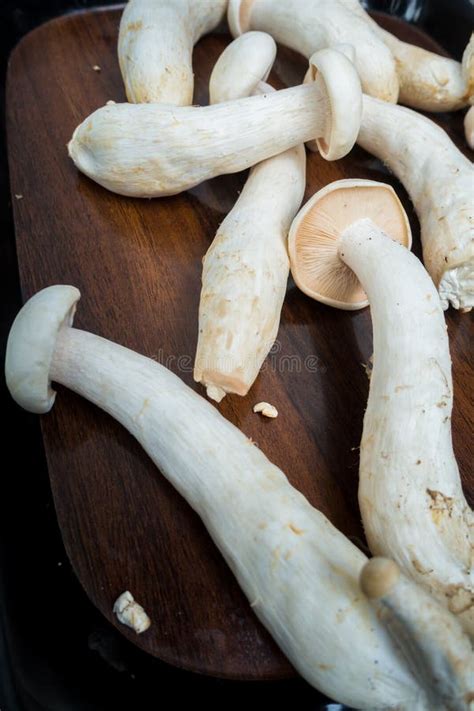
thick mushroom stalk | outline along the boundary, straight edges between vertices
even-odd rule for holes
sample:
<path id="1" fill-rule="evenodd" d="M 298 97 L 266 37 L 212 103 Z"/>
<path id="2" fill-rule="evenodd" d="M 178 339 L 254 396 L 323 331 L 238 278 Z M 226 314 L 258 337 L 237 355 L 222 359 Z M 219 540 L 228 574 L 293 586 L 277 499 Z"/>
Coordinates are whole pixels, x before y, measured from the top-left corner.
<path id="1" fill-rule="evenodd" d="M 117 104 L 105 106 L 96 111 L 77 128 L 69 144 L 69 153 L 78 169 L 103 186 L 116 193 L 138 197 L 156 197 L 176 194 L 214 176 L 240 171 L 311 139 L 317 138 L 321 153 L 328 161 L 340 158 L 350 151 L 357 137 L 360 123 L 361 92 L 359 79 L 352 63 L 340 52 L 333 50 L 321 50 L 310 59 L 316 70 L 316 80 L 311 84 L 206 107 L 176 107 L 153 104 Z"/>
<path id="2" fill-rule="evenodd" d="M 372 602 L 380 620 L 400 647 L 411 668 L 424 686 L 433 692 L 433 709 L 442 701 L 442 708 L 453 711 L 470 710 L 474 699 L 474 656 L 472 647 L 457 619 L 423 589 L 401 574 L 399 567 L 392 560 L 377 557 L 371 559 L 363 568 L 360 579 L 361 589 Z"/>
<path id="3" fill-rule="evenodd" d="M 91 401 L 118 420 L 137 439 L 161 471 L 201 517 L 259 617 L 298 670 L 312 684 L 340 702 L 359 708 L 431 711 L 430 697 L 416 681 L 357 583 L 367 558 L 293 487 L 282 472 L 270 462 L 261 451 L 213 407 L 157 362 L 90 333 L 71 328 L 72 312 L 80 293 L 72 287 L 54 286 L 41 291 L 26 303 L 12 327 L 7 347 L 6 367 L 7 383 L 14 398 L 38 412 L 47 409 L 36 386 L 49 387 L 52 379 Z M 51 355 L 37 360 L 38 350 Z M 29 378 L 28 363 L 35 377 Z"/>
<path id="4" fill-rule="evenodd" d="M 191 105 L 193 96 L 193 79 L 192 56 L 193 47 L 200 37 L 209 32 L 221 21 L 226 8 L 227 0 L 208 0 L 196 2 L 192 0 L 129 0 L 123 12 L 120 25 L 118 45 L 118 57 L 128 101 L 132 103 L 167 103 L 177 105 Z"/>
<path id="5" fill-rule="evenodd" d="M 365 94 L 394 103 L 399 101 L 415 108 L 427 111 L 451 111 L 467 105 L 473 94 L 473 82 L 467 80 L 461 63 L 399 40 L 395 36 L 381 28 L 365 11 L 357 0 L 267 0 L 229 0 L 228 20 L 231 31 L 234 36 L 251 29 L 266 31 L 278 41 L 309 57 L 313 52 L 324 47 L 333 47 L 340 43 L 353 44 L 356 55 L 356 64 Z"/>
<path id="6" fill-rule="evenodd" d="M 406 574 L 424 586 L 455 614 L 469 633 L 474 636 L 474 574 L 472 569 L 474 544 L 474 516 L 464 497 L 451 439 L 452 381 L 448 338 L 440 300 L 430 278 L 417 258 L 379 227 L 388 210 L 381 201 L 389 194 L 376 183 L 361 181 L 372 194 L 364 197 L 366 217 L 347 226 L 333 241 L 341 263 L 352 270 L 364 289 L 370 303 L 374 337 L 373 369 L 360 449 L 359 502 L 367 541 L 373 554 L 393 558 Z M 346 192 L 346 181 L 339 181 L 323 189 L 325 202 L 317 194 L 301 209 L 290 230 L 290 255 L 292 271 L 309 280 L 312 274 L 299 266 L 311 249 L 313 263 L 325 258 L 328 246 L 323 227 L 329 216 L 340 211 L 340 202 L 329 203 L 328 198 Z M 314 224 L 311 244 L 306 235 Z M 302 218 L 307 214 L 306 228 Z"/>
<path id="7" fill-rule="evenodd" d="M 291 48 L 309 58 L 316 51 L 343 43 L 353 44 L 356 51 L 356 67 L 359 74 L 364 92 L 387 101 L 396 102 L 398 97 L 398 81 L 395 64 L 390 51 L 373 30 L 369 23 L 350 8 L 344 0 L 253 0 L 230 0 L 228 8 L 228 21 L 231 32 L 235 37 L 250 30 L 259 30 L 269 33 L 278 42 Z"/>
<path id="8" fill-rule="evenodd" d="M 474 240 L 472 195 L 474 180 L 474 170 L 471 162 L 458 150 L 444 130 L 428 119 L 411 110 L 364 96 L 363 101 L 363 116 L 358 141 L 359 145 L 383 161 L 395 174 L 403 184 L 413 202 L 420 222 L 424 264 L 436 285 L 444 310 L 450 305 L 458 309 L 470 309 L 474 304 Z"/>
<path id="9" fill-rule="evenodd" d="M 420 110 L 436 112 L 457 110 L 467 105 L 473 95 L 474 83 L 466 74 L 467 55 L 462 63 L 400 40 L 392 34 L 379 26 L 361 6 L 358 0 L 343 0 L 360 18 L 365 20 L 375 33 L 386 45 L 394 56 L 399 83 L 399 102 Z"/>
<path id="10" fill-rule="evenodd" d="M 221 225 L 204 259 L 199 314 L 199 332 L 193 379 L 207 387 L 207 395 L 218 402 L 228 393 L 247 394 L 276 338 L 289 272 L 286 240 L 290 224 L 301 204 L 305 188 L 306 160 L 304 146 L 300 145 L 253 167 L 236 203 Z M 229 45 L 218 60 L 211 76 L 212 94 L 215 101 L 232 98 L 232 85 L 239 94 L 245 85 L 255 92 L 272 93 L 274 88 L 257 80 L 260 73 L 264 78 L 269 72 L 268 59 L 274 60 L 276 48 L 271 37 L 263 33 L 251 32 L 241 36 Z"/>

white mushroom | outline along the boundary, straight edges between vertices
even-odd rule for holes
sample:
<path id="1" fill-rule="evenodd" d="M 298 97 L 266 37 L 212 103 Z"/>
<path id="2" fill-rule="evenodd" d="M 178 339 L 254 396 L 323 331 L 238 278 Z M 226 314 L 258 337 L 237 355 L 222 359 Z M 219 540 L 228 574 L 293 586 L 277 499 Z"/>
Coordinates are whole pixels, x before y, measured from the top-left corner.
<path id="1" fill-rule="evenodd" d="M 358 15 L 368 23 L 374 32 L 389 48 L 395 60 L 400 89 L 399 96 L 399 102 L 420 110 L 436 112 L 457 110 L 467 105 L 473 95 L 474 81 L 469 81 L 463 66 L 459 62 L 400 40 L 392 34 L 379 26 L 365 11 L 361 6 L 358 0 L 344 0 Z"/>
<path id="2" fill-rule="evenodd" d="M 202 286 L 199 310 L 199 332 L 193 379 L 207 387 L 207 395 L 219 402 L 228 392 L 245 395 L 252 385 L 277 335 L 289 271 L 286 243 L 289 226 L 301 204 L 305 188 L 306 158 L 303 144 L 260 163 L 253 168 L 235 205 L 220 226 L 203 262 Z M 242 35 L 229 45 L 219 59 L 211 76 L 212 94 L 215 101 L 231 98 L 234 76 L 237 93 L 241 93 L 245 88 L 270 95 L 273 87 L 258 81 L 259 75 L 267 75 L 276 53 L 275 43 L 268 34 L 253 32 Z"/>
<path id="3" fill-rule="evenodd" d="M 470 309 L 474 304 L 474 207 L 473 200 L 474 170 L 472 164 L 457 148 L 444 130 L 430 120 L 411 110 L 364 96 L 363 103 L 363 116 L 358 141 L 361 146 L 384 162 L 395 174 L 403 184 L 412 200 L 420 222 L 423 251 L 423 261 L 437 288 L 444 308 L 448 308 L 449 304 L 458 309 Z"/>
<path id="4" fill-rule="evenodd" d="M 433 692 L 433 708 L 437 708 L 441 699 L 443 709 L 471 709 L 474 698 L 474 656 L 472 647 L 457 619 L 423 589 L 401 574 L 399 567 L 392 560 L 377 557 L 371 559 L 363 568 L 360 579 L 361 589 L 373 603 L 379 620 L 384 624 L 404 654 L 411 668 L 424 686 Z"/>
<path id="5" fill-rule="evenodd" d="M 388 101 L 396 102 L 398 97 L 398 82 L 395 64 L 390 51 L 374 32 L 365 18 L 361 18 L 342 0 L 230 0 L 228 8 L 228 21 L 231 32 L 234 37 L 251 30 L 260 30 L 268 33 L 274 37 L 276 41 L 291 48 L 309 58 L 316 51 L 343 43 L 353 44 L 356 50 L 356 66 L 361 80 L 363 91 Z"/>
<path id="6" fill-rule="evenodd" d="M 340 158 L 352 149 L 359 129 L 361 96 L 359 79 L 351 62 L 340 52 L 333 50 L 321 50 L 310 59 L 317 73 L 316 81 L 308 85 L 205 107 L 177 107 L 153 104 L 119 104 L 103 107 L 96 111 L 77 128 L 69 144 L 69 153 L 79 170 L 113 192 L 138 197 L 154 197 L 176 194 L 216 175 L 237 172 L 317 136 L 320 153 L 329 160 Z"/>
<path id="7" fill-rule="evenodd" d="M 259 84 L 266 82 L 276 56 L 276 44 L 271 36 L 263 32 L 247 32 L 229 44 L 220 56 L 212 71 L 209 83 L 209 98 L 210 104 L 214 104 L 247 97 L 255 93 L 265 93 L 272 90 L 267 85 L 258 90 Z"/>
<path id="8" fill-rule="evenodd" d="M 322 260 L 331 269 L 335 258 L 354 272 L 353 281 L 360 280 L 370 302 L 374 336 L 374 359 L 360 451 L 359 502 L 367 540 L 373 554 L 393 558 L 406 574 L 424 586 L 456 615 L 469 633 L 474 636 L 474 517 L 464 497 L 451 439 L 452 384 L 448 338 L 440 300 L 432 282 L 419 260 L 404 247 L 383 232 L 387 197 L 391 194 L 382 184 L 359 181 L 366 189 L 359 196 L 359 206 L 353 223 L 345 226 L 339 215 L 342 203 L 350 206 L 351 199 L 344 199 L 348 192 L 356 193 L 351 202 L 357 202 L 357 190 L 347 181 L 337 181 L 315 195 L 301 210 L 289 231 L 291 270 L 300 283 L 306 280 L 310 288 L 314 277 L 309 265 Z M 326 253 L 331 250 L 334 256 L 329 260 Z M 399 201 L 394 202 L 393 208 L 400 209 Z M 347 279 L 346 271 L 341 272 L 341 278 Z"/>
<path id="9" fill-rule="evenodd" d="M 318 49 L 344 43 L 352 44 L 355 50 L 357 67 L 364 92 L 379 99 L 396 103 L 398 98 L 400 102 L 419 109 L 430 111 L 447 111 L 461 108 L 467 105 L 473 92 L 473 82 L 467 82 L 460 63 L 399 40 L 390 33 L 382 29 L 365 11 L 357 0 L 252 0 L 229 0 L 228 19 L 231 32 L 235 36 L 250 29 L 266 31 L 278 41 L 307 56 Z"/>
<path id="10" fill-rule="evenodd" d="M 113 611 L 119 621 L 120 622 L 134 630 L 137 634 L 141 634 L 147 630 L 151 625 L 151 621 L 142 606 L 137 603 L 129 591 L 125 591 L 116 600 L 113 607 Z"/>
<path id="11" fill-rule="evenodd" d="M 26 303 L 12 327 L 7 345 L 6 368 L 7 385 L 16 401 L 37 412 L 49 410 L 53 401 L 44 399 L 44 392 L 52 393 L 50 380 L 60 383 L 91 401 L 116 418 L 138 440 L 155 463 L 201 517 L 259 617 L 298 670 L 311 683 L 331 697 L 356 708 L 432 711 L 432 691 L 423 689 L 414 678 L 357 583 L 367 557 L 343 535 L 292 486 L 282 472 L 236 428 L 222 417 L 215 408 L 185 385 L 180 379 L 155 361 L 92 334 L 71 327 L 72 313 L 80 292 L 72 287 L 54 286 L 41 291 Z M 27 366 L 36 376 L 30 380 Z"/>
<path id="12" fill-rule="evenodd" d="M 222 19 L 228 0 L 129 0 L 123 12 L 120 25 L 118 45 L 118 57 L 128 100 L 132 103 L 154 102 L 181 105 L 191 105 L 193 97 L 193 79 L 192 56 L 193 47 L 200 37 L 215 28 Z"/>

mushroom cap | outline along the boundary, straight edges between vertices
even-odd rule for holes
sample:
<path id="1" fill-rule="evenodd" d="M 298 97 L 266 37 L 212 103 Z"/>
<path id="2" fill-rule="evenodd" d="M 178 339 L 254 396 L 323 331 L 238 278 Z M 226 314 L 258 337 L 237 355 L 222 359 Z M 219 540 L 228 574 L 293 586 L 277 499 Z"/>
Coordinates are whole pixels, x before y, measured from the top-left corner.
<path id="1" fill-rule="evenodd" d="M 294 219 L 289 232 L 289 252 L 292 275 L 299 288 L 309 296 L 323 303 L 343 309 L 353 310 L 365 307 L 368 303 L 367 297 L 356 275 L 338 256 L 339 237 L 347 227 L 361 219 L 368 218 L 384 232 L 407 247 L 411 248 L 411 231 L 409 221 L 402 205 L 393 188 L 388 184 L 362 179 L 347 179 L 333 182 L 315 194 L 303 207 Z"/>
<path id="2" fill-rule="evenodd" d="M 76 304 L 81 295 L 77 288 L 65 285 L 54 285 L 41 290 L 28 300 L 18 314 L 10 330 L 6 349 L 5 372 L 7 386 L 14 400 L 26 410 L 39 414 L 48 412 L 54 404 L 56 393 L 52 390 L 49 374 L 58 332 L 64 326 L 72 325 Z"/>
<path id="3" fill-rule="evenodd" d="M 227 16 L 228 25 L 231 33 L 234 38 L 239 36 L 248 31 L 249 22 L 248 20 L 254 0 L 229 0 Z"/>
<path id="4" fill-rule="evenodd" d="M 347 155 L 355 144 L 359 133 L 362 116 L 362 91 L 359 77 L 354 65 L 344 52 L 333 48 L 316 51 L 309 60 L 309 68 L 304 81 L 314 81 L 319 84 L 323 93 L 327 98 L 329 110 L 323 136 L 316 139 L 316 143 L 320 153 L 325 160 L 335 160 Z"/>
<path id="5" fill-rule="evenodd" d="M 257 31 L 251 31 L 240 36 L 228 45 L 215 64 L 210 78 L 209 87 L 210 104 L 213 104 L 250 96 L 257 87 L 260 81 L 266 81 L 275 60 L 277 49 L 274 39 L 266 33 Z"/>

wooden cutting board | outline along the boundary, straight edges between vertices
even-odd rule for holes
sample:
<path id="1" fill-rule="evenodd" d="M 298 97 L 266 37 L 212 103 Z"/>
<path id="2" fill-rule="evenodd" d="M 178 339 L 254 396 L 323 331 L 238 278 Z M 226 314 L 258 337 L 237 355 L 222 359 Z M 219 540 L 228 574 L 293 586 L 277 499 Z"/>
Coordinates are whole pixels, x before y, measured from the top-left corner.
<path id="1" fill-rule="evenodd" d="M 38 28 L 24 38 L 12 54 L 8 71 L 7 114 L 10 175 L 23 298 L 52 283 L 73 284 L 83 292 L 75 324 L 161 361 L 201 394 L 192 379 L 202 258 L 219 225 L 236 200 L 247 174 L 219 177 L 173 198 L 146 200 L 124 198 L 108 192 L 78 173 L 67 155 L 66 144 L 77 124 L 108 100 L 125 101 L 116 55 L 119 8 L 65 15 Z M 65 546 L 75 571 L 90 599 L 130 641 L 166 662 L 200 672 L 237 679 L 277 679 L 295 673 L 256 618 L 197 516 L 159 473 L 132 437 L 108 416 L 70 392 L 61 389 L 52 413 L 42 418 L 43 435 L 56 510 Z M 340 312 L 307 299 L 290 280 L 278 340 L 249 396 L 228 396 L 219 407 L 223 415 L 239 426 L 344 534 L 363 540 L 357 501 L 358 448 L 369 384 L 362 365 L 372 353 L 370 311 Z M 469 363 L 470 316 L 451 311 L 447 314 L 454 368 L 455 404 L 453 423 L 455 447 L 468 495 L 474 495 L 469 394 L 472 390 L 472 368 Z M 333 164 L 309 154 L 307 197 L 332 180 L 355 177 L 383 180 L 395 185 L 409 214 L 419 254 L 418 224 L 404 190 L 375 159 L 356 147 L 349 157 Z M 222 32 L 203 39 L 195 49 L 196 103 L 207 104 L 207 83 L 213 64 L 231 38 Z M 127 588 L 151 615 L 152 628 L 140 637 L 117 623 L 112 612 L 113 601 Z M 307 62 L 281 48 L 271 81 L 278 87 L 300 83 Z M 435 45 L 415 29 L 385 18 L 382 23 L 401 37 L 435 49 Z M 440 116 L 438 120 L 462 147 L 462 115 Z M 281 412 L 273 422 L 251 413 L 253 403 L 269 399 Z"/>

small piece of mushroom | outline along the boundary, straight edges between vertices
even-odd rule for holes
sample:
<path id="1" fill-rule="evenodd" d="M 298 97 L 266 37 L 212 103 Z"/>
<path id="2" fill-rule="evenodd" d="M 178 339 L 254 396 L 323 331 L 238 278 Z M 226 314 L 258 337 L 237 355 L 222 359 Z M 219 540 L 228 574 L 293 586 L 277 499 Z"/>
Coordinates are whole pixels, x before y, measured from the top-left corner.
<path id="1" fill-rule="evenodd" d="M 395 562 L 386 558 L 375 557 L 367 562 L 361 572 L 360 583 L 362 591 L 371 600 L 378 617 L 405 655 L 410 666 L 424 687 L 433 691 L 432 704 L 436 709 L 441 699 L 442 708 L 456 711 L 472 709 L 474 697 L 474 656 L 472 647 L 457 619 L 424 590 L 403 575 Z"/>
<path id="2" fill-rule="evenodd" d="M 116 600 L 113 607 L 113 611 L 119 621 L 132 629 L 138 634 L 145 632 L 151 626 L 151 621 L 142 606 L 137 603 L 129 591 L 125 591 Z"/>
<path id="3" fill-rule="evenodd" d="M 423 251 L 423 261 L 437 288 L 444 309 L 450 304 L 459 310 L 474 307 L 474 253 L 473 200 L 474 170 L 472 164 L 457 148 L 443 129 L 425 117 L 404 107 L 395 106 L 364 95 L 363 100 L 363 114 L 358 144 L 383 161 L 403 183 L 414 205 L 420 222 Z"/>
<path id="4" fill-rule="evenodd" d="M 388 197 L 393 200 L 393 211 L 402 209 L 392 190 L 372 181 L 357 181 L 366 191 L 360 195 L 365 208 L 365 218 L 358 211 L 357 219 L 336 236 L 332 225 L 338 220 L 347 191 L 347 181 L 338 181 L 328 186 L 311 198 L 296 217 L 290 230 L 290 258 L 293 275 L 306 292 L 321 300 L 313 284 L 313 272 L 306 265 L 328 262 L 328 273 L 334 270 L 334 260 L 340 258 L 340 280 L 350 282 L 348 268 L 354 272 L 352 284 L 360 282 L 369 299 L 374 333 L 374 360 L 360 450 L 359 501 L 366 537 L 372 553 L 393 558 L 407 575 L 425 587 L 456 615 L 470 635 L 474 636 L 474 574 L 472 568 L 472 553 L 474 549 L 474 516 L 464 497 L 451 439 L 452 380 L 448 338 L 440 300 L 432 282 L 419 260 L 395 239 L 396 232 L 385 234 Z"/>
<path id="5" fill-rule="evenodd" d="M 228 392 L 245 395 L 253 384 L 278 332 L 281 309 L 286 291 L 289 269 L 286 241 L 289 227 L 302 201 L 305 188 L 306 160 L 304 145 L 299 145 L 254 166 L 236 203 L 220 226 L 203 262 L 202 286 L 199 309 L 199 332 L 193 379 L 206 386 L 208 396 L 219 402 Z M 276 46 L 271 36 L 258 32 L 250 32 L 234 40 L 221 55 L 211 75 L 211 95 L 215 101 L 232 98 L 233 88 L 240 96 L 246 89 L 271 96 L 273 88 L 258 79 L 267 77 L 276 53 Z"/>
<path id="6" fill-rule="evenodd" d="M 263 416 L 274 419 L 278 416 L 278 412 L 277 408 L 270 404 L 266 402 L 262 401 L 253 406 L 253 413 L 261 413 Z"/>
<path id="7" fill-rule="evenodd" d="M 432 691 L 422 687 L 409 670 L 397 646 L 393 644 L 367 598 L 360 591 L 358 580 L 367 558 L 291 485 L 286 477 L 239 430 L 221 416 L 217 410 L 156 361 L 87 332 L 72 328 L 72 319 L 79 292 L 71 286 L 51 286 L 33 296 L 18 314 L 8 338 L 5 372 L 8 388 L 17 402 L 34 412 L 48 412 L 54 401 L 51 380 L 70 388 L 113 416 L 135 436 L 158 467 L 203 520 L 257 614 L 294 665 L 308 681 L 329 696 L 352 707 L 379 710 L 432 711 Z"/>
<path id="8" fill-rule="evenodd" d="M 69 144 L 69 153 L 79 170 L 113 192 L 138 197 L 155 197 L 176 194 L 214 176 L 240 171 L 317 136 L 319 149 L 324 158 L 333 160 L 348 154 L 356 140 L 360 122 L 361 98 L 360 82 L 353 64 L 340 52 L 328 49 L 317 53 L 310 59 L 316 73 L 315 81 L 306 85 L 205 107 L 177 107 L 154 104 L 119 104 L 101 107 L 77 127 Z"/>
<path id="9" fill-rule="evenodd" d="M 132 103 L 164 103 L 178 105 L 192 105 L 194 79 L 193 79 L 192 56 L 193 47 L 200 37 L 214 29 L 223 17 L 227 4 L 226 0 L 129 0 L 125 7 L 120 24 L 118 46 L 118 57 L 128 100 Z"/>
<path id="10" fill-rule="evenodd" d="M 390 51 L 365 20 L 361 18 L 342 0 L 229 0 L 227 19 L 232 35 L 236 37 L 250 30 L 258 30 L 269 33 L 278 42 L 291 48 L 309 58 L 316 51 L 343 43 L 350 43 L 356 48 L 356 67 L 359 74 L 364 92 L 388 101 L 396 102 L 398 97 L 398 81 L 395 64 Z"/>

